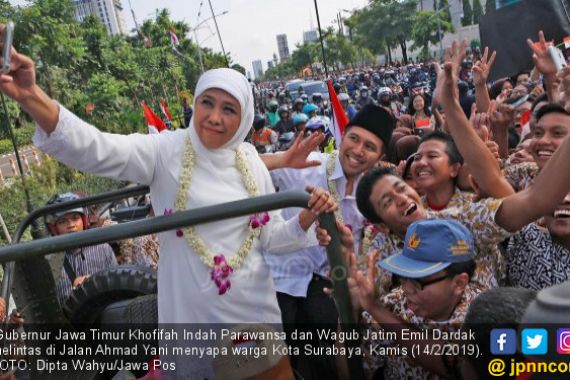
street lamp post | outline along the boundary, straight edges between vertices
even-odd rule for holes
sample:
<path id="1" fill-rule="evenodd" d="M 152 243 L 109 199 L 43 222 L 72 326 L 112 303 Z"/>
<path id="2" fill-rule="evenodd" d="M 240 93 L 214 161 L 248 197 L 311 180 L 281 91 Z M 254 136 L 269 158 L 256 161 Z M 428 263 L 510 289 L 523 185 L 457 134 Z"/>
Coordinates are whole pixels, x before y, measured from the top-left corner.
<path id="1" fill-rule="evenodd" d="M 452 6 L 450 4 L 445 7 L 441 9 L 439 7 L 439 2 L 434 0 L 435 2 L 436 10 L 433 15 L 428 19 L 430 19 L 437 16 L 437 24 L 438 36 L 439 42 L 440 58 L 443 57 L 443 48 L 442 39 L 443 39 L 441 31 L 441 21 L 439 15 L 440 13 L 445 11 Z"/>
<path id="2" fill-rule="evenodd" d="M 226 14 L 229 12 L 227 11 L 222 12 L 222 13 L 215 15 L 209 17 L 197 24 L 197 26 L 192 29 L 198 50 L 198 53 L 199 61 L 201 69 L 201 73 L 205 72 L 203 61 L 201 50 L 196 31 L 206 22 L 212 19 L 217 16 L 221 16 Z"/>
<path id="3" fill-rule="evenodd" d="M 443 48 L 441 30 L 441 24 L 439 12 L 440 12 L 439 7 L 439 2 L 435 0 L 436 7 L 436 11 L 435 13 L 437 16 L 437 27 L 438 31 L 439 47 L 440 52 L 439 53 L 440 59 L 443 55 Z"/>

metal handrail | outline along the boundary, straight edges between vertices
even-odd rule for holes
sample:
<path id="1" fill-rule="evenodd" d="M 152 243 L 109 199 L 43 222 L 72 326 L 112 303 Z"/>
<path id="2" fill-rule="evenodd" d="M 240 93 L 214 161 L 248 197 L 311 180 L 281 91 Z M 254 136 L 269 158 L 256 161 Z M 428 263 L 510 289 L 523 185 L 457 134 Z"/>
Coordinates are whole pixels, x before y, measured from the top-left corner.
<path id="1" fill-rule="evenodd" d="M 211 206 L 177 212 L 171 215 L 159 216 L 112 226 L 20 243 L 0 248 L 0 262 L 28 259 L 54 252 L 58 252 L 91 245 L 164 231 L 205 223 L 267 211 L 292 207 L 306 208 L 309 200 L 308 193 L 297 191 L 288 191 Z M 341 253 L 341 245 L 334 214 L 328 213 L 319 216 L 319 224 L 329 232 L 331 240 L 326 249 L 331 269 L 334 294 L 343 330 L 348 333 L 354 329 L 356 324 L 346 278 L 347 271 Z M 34 219 L 58 210 L 72 209 L 79 206 L 112 200 L 140 194 L 149 191 L 147 187 L 142 186 L 108 193 L 97 196 L 60 204 L 47 206 L 33 212 L 20 224 L 13 240 L 18 242 L 22 234 Z M 348 360 L 351 377 L 355 379 L 363 378 L 362 357 L 355 355 Z M 346 340 L 345 344 L 357 348 L 360 344 L 360 339 Z"/>
<path id="2" fill-rule="evenodd" d="M 31 225 L 33 221 L 41 217 L 52 214 L 57 211 L 61 211 L 70 210 L 79 207 L 83 207 L 91 205 L 114 201 L 125 198 L 143 195 L 147 194 L 149 191 L 149 187 L 145 185 L 139 185 L 125 188 L 109 192 L 102 193 L 94 196 L 82 198 L 68 202 L 49 205 L 35 209 L 20 222 L 14 234 L 13 240 L 14 244 L 18 243 L 26 229 Z"/>

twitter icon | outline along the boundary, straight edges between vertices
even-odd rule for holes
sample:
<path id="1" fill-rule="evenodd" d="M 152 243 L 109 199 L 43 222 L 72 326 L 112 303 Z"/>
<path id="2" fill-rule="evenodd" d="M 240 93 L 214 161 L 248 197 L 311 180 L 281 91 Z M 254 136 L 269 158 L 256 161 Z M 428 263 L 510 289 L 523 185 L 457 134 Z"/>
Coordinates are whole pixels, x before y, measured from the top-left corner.
<path id="1" fill-rule="evenodd" d="M 532 329 L 522 329 L 521 341 L 522 353 L 526 355 L 545 355 L 548 350 L 548 332 L 544 329 Z"/>

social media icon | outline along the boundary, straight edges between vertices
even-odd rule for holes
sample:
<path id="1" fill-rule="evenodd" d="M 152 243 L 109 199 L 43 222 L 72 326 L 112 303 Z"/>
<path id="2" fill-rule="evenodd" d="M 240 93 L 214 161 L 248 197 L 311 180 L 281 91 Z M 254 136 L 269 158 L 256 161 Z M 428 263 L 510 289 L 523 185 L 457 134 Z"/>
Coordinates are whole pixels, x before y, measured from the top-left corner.
<path id="1" fill-rule="evenodd" d="M 557 330 L 557 352 L 560 354 L 570 354 L 570 329 L 566 328 L 561 328 Z"/>
<path id="2" fill-rule="evenodd" d="M 548 332 L 544 329 L 523 329 L 521 337 L 521 342 L 522 350 L 523 354 L 534 355 L 543 355 L 547 353 L 548 349 Z"/>
<path id="3" fill-rule="evenodd" d="M 491 353 L 497 355 L 513 355 L 516 351 L 516 331 L 513 329 L 491 329 L 490 347 Z"/>

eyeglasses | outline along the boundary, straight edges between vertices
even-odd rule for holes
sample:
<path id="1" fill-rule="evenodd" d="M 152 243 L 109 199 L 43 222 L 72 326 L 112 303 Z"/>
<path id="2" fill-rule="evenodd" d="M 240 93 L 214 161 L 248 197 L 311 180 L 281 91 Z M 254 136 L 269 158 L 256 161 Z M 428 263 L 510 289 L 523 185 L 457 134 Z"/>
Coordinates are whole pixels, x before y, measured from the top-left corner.
<path id="1" fill-rule="evenodd" d="M 400 278 L 400 282 L 402 283 L 407 282 L 412 285 L 415 290 L 420 291 L 424 290 L 427 286 L 440 282 L 451 277 L 447 274 L 443 276 L 438 278 L 426 281 L 421 281 L 417 279 L 405 278 Z"/>

